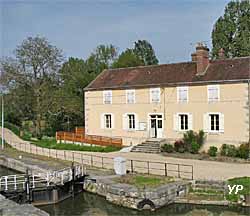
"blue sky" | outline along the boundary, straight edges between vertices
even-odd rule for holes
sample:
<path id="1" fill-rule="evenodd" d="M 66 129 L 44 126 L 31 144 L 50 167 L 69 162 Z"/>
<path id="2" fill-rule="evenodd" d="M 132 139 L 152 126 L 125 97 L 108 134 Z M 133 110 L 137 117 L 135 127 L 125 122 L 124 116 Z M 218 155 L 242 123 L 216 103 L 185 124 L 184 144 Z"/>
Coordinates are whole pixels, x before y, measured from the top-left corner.
<path id="1" fill-rule="evenodd" d="M 194 50 L 195 43 L 199 41 L 208 41 L 208 45 L 211 46 L 211 33 L 213 25 L 218 17 L 223 14 L 224 9 L 229 0 L 135 0 L 133 1 L 117 0 L 20 0 L 0 0 L 0 46 L 1 56 L 8 56 L 13 55 L 13 51 L 26 37 L 39 35 L 45 37 L 54 45 L 62 49 L 65 56 L 67 57 L 71 56 L 85 59 L 98 44 L 113 44 L 118 47 L 120 52 L 126 48 L 133 47 L 134 40 L 145 39 L 151 42 L 155 50 L 157 56 L 161 63 L 165 63 L 183 61 L 190 61 L 190 55 Z"/>

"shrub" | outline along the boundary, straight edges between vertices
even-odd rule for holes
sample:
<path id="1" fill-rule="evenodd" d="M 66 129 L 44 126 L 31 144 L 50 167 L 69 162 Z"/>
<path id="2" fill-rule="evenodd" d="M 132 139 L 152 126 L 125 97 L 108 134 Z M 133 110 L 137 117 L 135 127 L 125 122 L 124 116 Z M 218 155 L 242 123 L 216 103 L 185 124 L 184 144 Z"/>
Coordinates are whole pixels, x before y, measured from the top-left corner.
<path id="1" fill-rule="evenodd" d="M 210 146 L 209 150 L 208 151 L 209 156 L 214 157 L 217 155 L 218 148 L 214 146 Z"/>
<path id="2" fill-rule="evenodd" d="M 227 156 L 227 152 L 228 146 L 227 144 L 224 144 L 221 146 L 220 153 L 222 156 Z"/>
<path id="3" fill-rule="evenodd" d="M 237 148 L 233 145 L 228 145 L 227 154 L 227 156 L 232 157 L 236 157 L 238 153 Z"/>
<path id="4" fill-rule="evenodd" d="M 174 146 L 170 144 L 164 144 L 162 147 L 162 151 L 165 152 L 170 153 L 174 152 Z"/>
<path id="5" fill-rule="evenodd" d="M 245 144 L 241 144 L 238 149 L 237 154 L 237 156 L 241 158 L 246 159 L 248 158 L 250 153 L 249 146 L 247 143 L 243 143 Z"/>
<path id="6" fill-rule="evenodd" d="M 179 152 L 180 153 L 184 153 L 185 151 L 185 145 L 183 140 L 178 140 L 174 143 L 174 147 L 175 151 Z"/>
<path id="7" fill-rule="evenodd" d="M 203 130 L 200 130 L 197 135 L 196 138 L 197 143 L 201 146 L 200 147 L 204 144 L 205 140 L 205 134 Z"/>
<path id="8" fill-rule="evenodd" d="M 199 152 L 200 146 L 196 141 L 193 141 L 191 144 L 191 148 L 190 152 L 194 154 L 197 154 Z"/>

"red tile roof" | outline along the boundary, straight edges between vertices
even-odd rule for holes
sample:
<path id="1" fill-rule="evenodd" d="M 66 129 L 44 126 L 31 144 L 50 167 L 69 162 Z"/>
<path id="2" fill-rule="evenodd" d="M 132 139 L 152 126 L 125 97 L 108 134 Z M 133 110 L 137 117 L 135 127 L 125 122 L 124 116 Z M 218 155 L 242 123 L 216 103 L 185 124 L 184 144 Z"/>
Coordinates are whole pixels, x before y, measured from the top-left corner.
<path id="1" fill-rule="evenodd" d="M 234 82 L 232 81 L 240 82 L 249 79 L 250 69 L 250 57 L 242 57 L 240 58 L 229 59 L 219 60 L 214 60 L 210 61 L 209 65 L 204 75 L 197 76 L 196 69 L 196 63 L 194 62 L 167 64 L 158 65 L 150 66 L 144 66 L 129 68 L 113 69 L 109 69 L 105 70 L 92 82 L 84 90 L 118 89 L 129 88 L 135 88 L 139 87 L 181 85 L 187 84 L 190 85 L 195 84 L 219 82 L 219 83 L 228 82 Z"/>

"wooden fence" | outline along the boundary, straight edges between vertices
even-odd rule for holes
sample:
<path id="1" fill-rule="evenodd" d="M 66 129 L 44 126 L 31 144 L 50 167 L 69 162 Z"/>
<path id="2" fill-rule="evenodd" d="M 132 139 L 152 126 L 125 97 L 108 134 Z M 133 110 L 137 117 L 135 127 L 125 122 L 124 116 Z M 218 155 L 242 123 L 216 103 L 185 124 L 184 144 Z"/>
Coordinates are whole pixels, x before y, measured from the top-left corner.
<path id="1" fill-rule="evenodd" d="M 122 139 L 120 138 L 107 137 L 103 136 L 89 135 L 85 135 L 85 131 L 84 128 L 79 128 L 78 126 L 75 130 L 75 132 L 62 132 L 60 131 L 56 133 L 56 140 L 61 142 L 68 141 L 72 142 L 85 143 L 103 146 L 116 146 L 121 147 L 122 145 Z"/>
<path id="2" fill-rule="evenodd" d="M 17 143 L 11 142 L 10 145 L 18 150 L 37 155 L 45 156 L 58 159 L 70 161 L 84 165 L 88 165 L 88 166 L 101 168 L 108 169 L 114 169 L 114 157 L 101 156 L 92 154 L 87 154 L 83 152 L 76 151 L 62 150 L 50 149 L 37 146 L 33 144 L 27 143 Z M 171 176 L 186 179 L 194 179 L 194 171 L 192 165 L 182 164 L 163 162 L 152 161 L 142 160 L 135 160 L 127 159 L 126 166 L 128 171 L 132 173 L 139 173 L 156 175 Z"/>

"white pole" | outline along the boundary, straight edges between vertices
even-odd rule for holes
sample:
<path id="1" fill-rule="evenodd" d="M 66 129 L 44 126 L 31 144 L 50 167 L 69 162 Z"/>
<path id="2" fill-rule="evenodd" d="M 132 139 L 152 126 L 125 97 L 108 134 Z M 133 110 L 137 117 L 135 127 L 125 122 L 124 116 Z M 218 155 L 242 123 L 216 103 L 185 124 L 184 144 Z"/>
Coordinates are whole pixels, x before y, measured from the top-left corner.
<path id="1" fill-rule="evenodd" d="M 4 148 L 4 104 L 3 93 L 2 96 L 2 151 Z"/>

